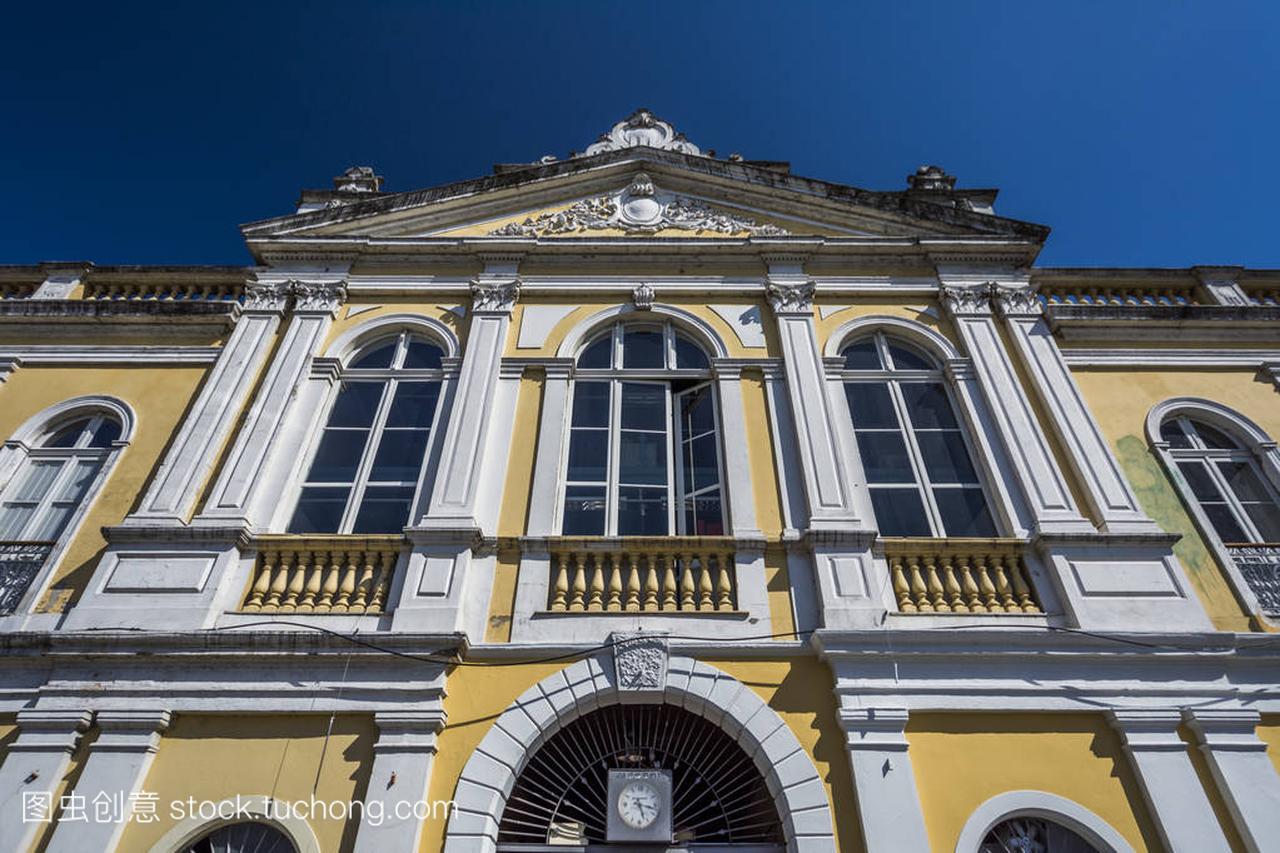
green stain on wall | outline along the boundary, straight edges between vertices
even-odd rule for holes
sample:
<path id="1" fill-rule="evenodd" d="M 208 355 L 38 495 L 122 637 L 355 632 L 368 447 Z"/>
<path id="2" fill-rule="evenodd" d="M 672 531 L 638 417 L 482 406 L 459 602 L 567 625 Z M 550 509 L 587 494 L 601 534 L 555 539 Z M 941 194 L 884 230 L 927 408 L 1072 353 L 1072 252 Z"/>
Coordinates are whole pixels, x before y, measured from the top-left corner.
<path id="1" fill-rule="evenodd" d="M 1176 488 L 1144 439 L 1134 435 L 1125 435 L 1115 444 L 1119 462 L 1135 491 L 1142 509 L 1164 530 L 1182 535 L 1173 550 L 1187 571 L 1193 586 L 1213 623 L 1221 630 L 1250 631 L 1249 620 L 1237 601 L 1216 561 L 1206 546 L 1194 522 L 1186 510 Z"/>

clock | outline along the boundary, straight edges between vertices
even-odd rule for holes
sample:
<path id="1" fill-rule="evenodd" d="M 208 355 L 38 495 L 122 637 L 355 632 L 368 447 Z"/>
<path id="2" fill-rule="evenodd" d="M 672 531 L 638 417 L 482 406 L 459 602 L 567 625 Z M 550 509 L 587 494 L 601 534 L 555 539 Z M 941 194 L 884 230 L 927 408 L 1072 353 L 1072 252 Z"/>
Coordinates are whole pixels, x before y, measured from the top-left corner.
<path id="1" fill-rule="evenodd" d="M 635 770 L 613 769 L 608 774 L 608 790 L 607 841 L 620 842 L 669 845 L 672 840 L 672 778 L 670 770 Z"/>

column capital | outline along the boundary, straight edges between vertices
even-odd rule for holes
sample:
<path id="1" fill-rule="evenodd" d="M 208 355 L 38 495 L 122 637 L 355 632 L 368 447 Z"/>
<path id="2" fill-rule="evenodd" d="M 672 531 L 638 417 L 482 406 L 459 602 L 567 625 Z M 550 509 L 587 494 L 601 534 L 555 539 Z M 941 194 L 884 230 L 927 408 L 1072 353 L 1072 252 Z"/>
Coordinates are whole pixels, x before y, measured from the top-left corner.
<path id="1" fill-rule="evenodd" d="M 510 314 L 519 298 L 521 285 L 521 280 L 517 275 L 510 278 L 491 278 L 485 274 L 472 280 L 470 287 L 473 301 L 472 309 L 473 313 L 491 313 Z"/>
<path id="2" fill-rule="evenodd" d="M 941 283 L 939 287 L 939 298 L 948 313 L 954 316 L 990 316 L 992 312 L 991 296 L 995 283 L 990 281 L 981 282 Z"/>
<path id="3" fill-rule="evenodd" d="M 98 711 L 94 720 L 101 733 L 91 747 L 92 752 L 131 752 L 154 753 L 158 749 L 160 735 L 168 728 L 171 716 L 170 711 L 157 709 L 117 710 Z"/>
<path id="4" fill-rule="evenodd" d="M 810 279 L 793 280 L 789 279 L 779 280 L 771 276 L 766 283 L 766 296 L 775 314 L 794 314 L 811 316 L 816 289 L 816 283 Z"/>
<path id="5" fill-rule="evenodd" d="M 346 280 L 317 280 L 291 279 L 286 283 L 294 300 L 293 307 L 294 313 L 312 312 L 334 314 L 347 298 Z"/>
<path id="6" fill-rule="evenodd" d="M 1135 751 L 1185 751 L 1188 745 L 1179 737 L 1178 730 L 1183 720 L 1181 712 L 1175 709 L 1109 709 L 1107 713 L 1108 720 L 1121 735 L 1127 749 Z"/>
<path id="7" fill-rule="evenodd" d="M 374 753 L 417 752 L 436 753 L 438 735 L 445 725 L 447 715 L 443 707 L 417 710 L 375 712 L 375 722 L 379 730 L 379 737 L 374 746 Z"/>
<path id="8" fill-rule="evenodd" d="M 908 709 L 901 708 L 840 708 L 839 715 L 841 728 L 846 734 L 846 748 L 852 750 L 905 751 L 908 747 L 905 730 L 909 717 Z"/>
<path id="9" fill-rule="evenodd" d="M 1265 752 L 1267 748 L 1265 742 L 1258 738 L 1255 729 L 1262 719 L 1259 711 L 1247 709 L 1185 709 L 1182 716 L 1203 749 L 1252 752 Z"/>
<path id="10" fill-rule="evenodd" d="M 88 728 L 92 718 L 91 711 L 27 709 L 17 713 L 18 739 L 8 747 L 10 752 L 63 752 L 69 755 L 73 752 L 83 732 Z"/>
<path id="11" fill-rule="evenodd" d="M 997 310 L 1002 317 L 1010 318 L 1014 317 L 1037 318 L 1043 314 L 1043 307 L 1040 301 L 1037 285 L 1026 283 L 1003 283 L 993 282 L 991 286 L 991 294 Z"/>
<path id="12" fill-rule="evenodd" d="M 246 282 L 244 289 L 244 301 L 242 307 L 243 312 L 282 314 L 287 305 L 289 293 L 287 283 L 283 281 L 263 281 L 253 280 Z"/>

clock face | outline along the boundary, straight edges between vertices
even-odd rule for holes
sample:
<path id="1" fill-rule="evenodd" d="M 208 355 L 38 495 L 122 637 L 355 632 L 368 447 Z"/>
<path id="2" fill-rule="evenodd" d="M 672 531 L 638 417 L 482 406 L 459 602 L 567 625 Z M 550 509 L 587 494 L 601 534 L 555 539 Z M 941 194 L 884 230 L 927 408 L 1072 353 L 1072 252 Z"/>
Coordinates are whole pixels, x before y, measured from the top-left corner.
<path id="1" fill-rule="evenodd" d="M 660 798 L 658 790 L 651 784 L 641 781 L 633 781 L 626 785 L 619 794 L 617 805 L 619 815 L 625 824 L 634 829 L 643 829 L 652 825 L 657 818 L 660 810 Z"/>

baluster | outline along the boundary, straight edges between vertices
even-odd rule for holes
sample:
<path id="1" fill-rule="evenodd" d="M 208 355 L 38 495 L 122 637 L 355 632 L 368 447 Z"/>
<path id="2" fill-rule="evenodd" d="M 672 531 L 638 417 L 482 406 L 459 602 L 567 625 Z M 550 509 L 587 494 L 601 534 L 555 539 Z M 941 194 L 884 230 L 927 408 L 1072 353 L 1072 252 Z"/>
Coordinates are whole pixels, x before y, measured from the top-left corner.
<path id="1" fill-rule="evenodd" d="M 585 612 L 586 581 L 585 570 L 585 558 L 576 552 L 571 552 L 569 556 L 572 566 L 571 572 L 572 582 L 569 608 L 570 612 Z"/>
<path id="2" fill-rule="evenodd" d="M 953 559 L 949 556 L 944 556 L 942 569 L 943 577 L 943 583 L 950 609 L 954 612 L 965 613 L 968 609 L 964 601 Z"/>
<path id="3" fill-rule="evenodd" d="M 264 608 L 268 610 L 278 610 L 281 600 L 287 588 L 289 573 L 294 556 L 293 551 L 282 551 Z"/>
<path id="4" fill-rule="evenodd" d="M 325 569 L 324 551 L 316 551 L 312 558 L 312 564 L 307 567 L 303 594 L 297 608 L 299 612 L 314 612 L 316 600 L 319 596 Z"/>
<path id="5" fill-rule="evenodd" d="M 299 600 L 304 588 L 307 575 L 311 567 L 312 553 L 308 551 L 299 551 L 296 563 L 292 568 L 284 598 L 281 607 L 281 612 L 294 612 L 297 608 Z"/>
<path id="6" fill-rule="evenodd" d="M 680 609 L 683 611 L 690 611 L 696 609 L 694 593 L 695 587 L 692 568 L 692 560 L 687 560 L 681 568 L 680 584 L 681 588 L 681 600 Z"/>
<path id="7" fill-rule="evenodd" d="M 1016 612 L 1018 608 L 1015 603 L 1010 584 L 1003 562 L 1002 555 L 996 554 L 991 557 L 995 578 L 995 587 L 999 602 L 999 608 L 1007 612 Z"/>
<path id="8" fill-rule="evenodd" d="M 1012 558 L 1009 566 L 1012 583 L 1017 600 L 1017 607 L 1023 612 L 1035 613 L 1041 611 L 1033 600 L 1030 587 L 1025 576 L 1025 564 L 1019 555 Z"/>
<path id="9" fill-rule="evenodd" d="M 625 611 L 630 612 L 638 612 L 640 608 L 640 580 L 638 562 L 638 556 L 627 553 L 625 557 L 628 568 Z"/>
<path id="10" fill-rule="evenodd" d="M 961 584 L 965 599 L 966 609 L 970 612 L 977 613 L 986 612 L 986 608 L 981 600 L 978 586 L 974 579 L 968 556 L 961 556 L 956 559 L 960 563 L 961 577 Z"/>
<path id="11" fill-rule="evenodd" d="M 622 608 L 621 598 L 622 594 L 622 580 L 618 557 L 609 554 L 606 558 L 610 567 L 608 589 L 608 600 L 606 609 L 611 612 L 619 612 Z"/>
<path id="12" fill-rule="evenodd" d="M 926 560 L 927 582 L 932 605 L 935 612 L 950 612 L 950 608 L 946 600 L 942 583 L 938 572 L 937 561 L 933 555 L 927 555 Z"/>
<path id="13" fill-rule="evenodd" d="M 687 564 L 690 559 L 690 554 L 673 554 L 670 560 L 663 560 L 662 595 L 661 610 L 666 611 L 674 611 L 678 609 L 678 598 L 676 576 L 676 567 L 677 559 Z"/>
<path id="14" fill-rule="evenodd" d="M 934 612 L 928 596 L 928 591 L 919 564 L 919 558 L 913 556 L 909 558 L 909 571 L 912 596 L 917 606 L 919 612 Z"/>
<path id="15" fill-rule="evenodd" d="M 382 553 L 376 581 L 373 586 L 372 595 L 366 607 L 366 612 L 371 613 L 382 612 L 389 587 L 391 572 L 399 553 L 390 551 Z"/>
<path id="16" fill-rule="evenodd" d="M 323 584 L 320 598 L 316 606 L 317 610 L 328 612 L 332 610 L 335 596 L 338 590 L 341 572 L 341 562 L 342 552 L 334 550 L 329 553 L 329 567 Z"/>
<path id="17" fill-rule="evenodd" d="M 599 612 L 603 610 L 604 581 L 604 571 L 600 556 L 596 554 L 588 554 L 587 557 L 590 561 L 590 595 L 587 610 L 593 612 Z"/>
<path id="18" fill-rule="evenodd" d="M 917 613 L 917 608 L 912 600 L 910 587 L 904 570 L 902 557 L 896 555 L 890 558 L 893 587 L 898 606 L 899 612 L 906 613 Z"/>
<path id="19" fill-rule="evenodd" d="M 564 611 L 568 608 L 566 601 L 569 583 L 565 560 L 558 553 L 551 555 L 553 574 L 553 589 L 550 607 L 552 611 Z"/>
<path id="20" fill-rule="evenodd" d="M 698 556 L 699 567 L 698 580 L 699 596 L 698 609 L 703 611 L 714 610 L 713 589 L 711 570 L 707 556 L 705 552 Z"/>
<path id="21" fill-rule="evenodd" d="M 357 552 L 347 551 L 341 554 L 340 567 L 340 582 L 331 608 L 333 612 L 348 612 L 357 585 L 358 557 Z"/>
<path id="22" fill-rule="evenodd" d="M 262 603 L 271 586 L 271 580 L 275 555 L 268 551 L 262 551 L 260 555 L 261 567 L 257 572 L 249 595 L 242 610 L 249 612 L 259 612 L 262 608 Z"/>
<path id="23" fill-rule="evenodd" d="M 717 588 L 718 609 L 722 611 L 732 611 L 735 606 L 733 599 L 733 589 L 731 569 L 735 564 L 735 556 L 733 552 L 727 552 L 719 555 L 719 574 Z"/>
<path id="24" fill-rule="evenodd" d="M 655 562 L 655 555 L 650 554 L 647 561 L 648 566 L 645 578 L 643 610 L 648 611 L 655 611 L 659 610 L 658 599 L 658 571 Z M 657 561 L 666 563 L 666 554 L 657 555 Z"/>
<path id="25" fill-rule="evenodd" d="M 366 549 L 359 552 L 360 570 L 354 594 L 350 606 L 350 611 L 358 613 L 367 612 L 367 608 L 370 592 L 373 584 L 375 551 Z"/>
<path id="26" fill-rule="evenodd" d="M 975 567 L 978 573 L 979 588 L 982 602 L 987 611 L 998 612 L 999 606 L 986 555 L 975 555 Z"/>

